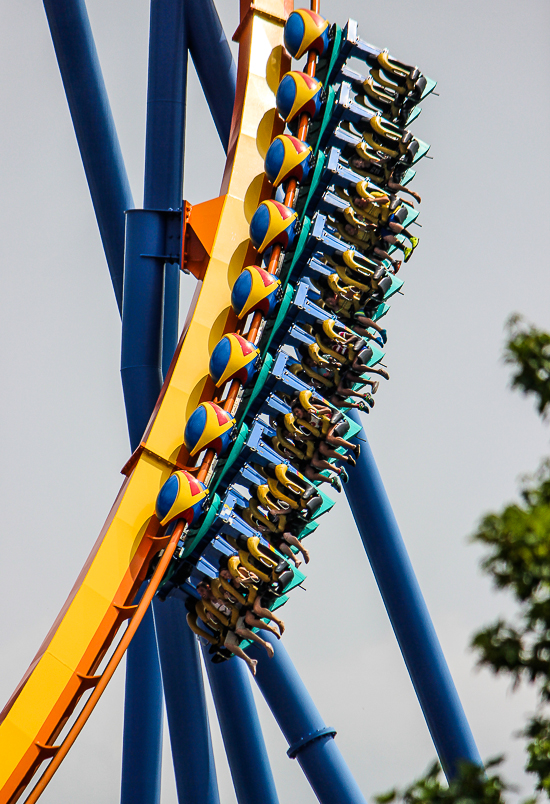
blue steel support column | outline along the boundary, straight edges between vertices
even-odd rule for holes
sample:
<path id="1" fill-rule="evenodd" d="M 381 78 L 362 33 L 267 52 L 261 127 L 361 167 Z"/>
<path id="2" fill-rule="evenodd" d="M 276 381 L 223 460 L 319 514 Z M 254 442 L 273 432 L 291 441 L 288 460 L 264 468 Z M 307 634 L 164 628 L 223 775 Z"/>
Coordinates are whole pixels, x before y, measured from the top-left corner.
<path id="1" fill-rule="evenodd" d="M 127 652 L 126 665 L 126 694 L 124 714 L 124 746 L 122 766 L 122 783 L 121 804 L 160 804 L 162 752 L 163 697 L 158 654 L 156 647 L 155 627 L 151 608 L 148 609 L 132 641 L 132 650 Z M 141 701 L 139 706 L 131 705 L 136 701 Z M 135 762 L 138 757 L 144 761 Z"/>
<path id="2" fill-rule="evenodd" d="M 85 5 L 84 0 L 44 0 L 44 5 L 81 156 L 92 199 L 119 310 L 122 311 L 124 240 L 124 212 L 134 206 L 129 184 Z"/>
<path id="3" fill-rule="evenodd" d="M 188 626 L 186 620 L 187 611 L 181 598 L 172 596 L 163 601 L 155 597 L 153 606 L 162 672 L 178 798 L 180 804 L 219 804 L 216 773 L 212 749 L 199 652 L 195 636 Z"/>
<path id="4" fill-rule="evenodd" d="M 380 475 L 364 433 L 360 432 L 361 454 L 345 488 L 348 500 L 407 667 L 443 768 L 448 778 L 455 775 L 458 761 L 464 760 L 481 765 L 481 760 L 416 578 Z M 347 414 L 360 424 L 361 420 L 354 410 Z"/>
<path id="5" fill-rule="evenodd" d="M 366 804 L 366 801 L 351 774 L 334 740 L 335 730 L 326 726 L 281 642 L 269 634 L 262 633 L 263 638 L 268 640 L 273 645 L 275 653 L 272 659 L 267 658 L 264 649 L 255 644 L 246 650 L 252 657 L 258 660 L 256 680 L 261 691 L 279 726 L 290 745 L 288 753 L 291 758 L 296 758 L 321 804 Z"/>
<path id="6" fill-rule="evenodd" d="M 214 4 L 212 0 L 186 0 L 185 10 L 188 27 L 189 47 L 195 67 L 214 120 L 222 145 L 227 153 L 236 87 L 236 66 Z"/>
<path id="7" fill-rule="evenodd" d="M 219 664 L 213 664 L 207 649 L 203 648 L 203 654 L 228 760 L 238 804 L 279 804 L 277 793 L 249 681 L 249 672 L 243 661 L 235 659 Z"/>
<path id="8" fill-rule="evenodd" d="M 182 197 L 187 71 L 187 39 L 183 0 L 151 0 L 145 167 L 144 188 L 144 208 L 149 209 L 177 209 L 181 207 Z M 176 265 L 167 263 L 164 273 L 164 311 L 162 341 L 162 370 L 165 375 L 177 344 L 180 272 Z"/>
<path id="9" fill-rule="evenodd" d="M 176 209 L 181 206 L 187 51 L 184 28 L 182 0 L 151 0 L 144 199 L 145 211 L 133 210 L 127 217 L 121 371 L 132 449 L 137 447 L 160 392 L 163 342 L 170 361 L 177 341 L 179 281 L 179 271 L 170 266 L 164 271 L 161 259 L 145 256 L 165 253 L 163 216 L 146 211 Z M 156 804 L 160 799 L 160 779 L 154 784 L 162 743 L 162 703 L 159 699 L 160 668 L 157 679 L 151 684 L 149 679 L 139 677 L 139 684 L 133 685 L 128 674 L 125 710 L 134 713 L 124 732 L 122 791 L 122 804 Z M 152 628 L 146 637 L 129 645 L 127 668 L 138 667 L 158 653 Z M 155 751 L 146 752 L 144 744 L 135 742 L 135 732 L 147 731 L 155 706 L 159 714 L 152 722 L 160 724 Z M 136 791 L 132 780 L 137 776 L 147 778 L 151 783 Z M 164 297 L 168 300 L 164 312 Z"/>

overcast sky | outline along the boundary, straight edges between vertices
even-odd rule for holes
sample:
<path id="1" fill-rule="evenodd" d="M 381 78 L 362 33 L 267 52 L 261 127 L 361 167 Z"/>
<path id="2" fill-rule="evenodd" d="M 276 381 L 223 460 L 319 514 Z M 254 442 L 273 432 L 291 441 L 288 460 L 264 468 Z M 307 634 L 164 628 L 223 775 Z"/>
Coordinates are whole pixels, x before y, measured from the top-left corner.
<path id="1" fill-rule="evenodd" d="M 322 1 L 322 13 L 342 25 L 348 16 L 358 19 L 361 36 L 438 80 L 440 97 L 429 98 L 412 131 L 431 144 L 433 160 L 421 160 L 414 186 L 421 195 L 421 244 L 403 272 L 405 297 L 397 297 L 387 318 L 390 381 L 381 387 L 366 429 L 482 757 L 506 751 L 508 777 L 523 786 L 521 742 L 511 737 L 534 704 L 529 692 L 511 693 L 506 682 L 477 671 L 467 645 L 473 630 L 512 609 L 504 596 L 495 594 L 477 569 L 480 552 L 466 541 L 482 514 L 515 499 L 518 475 L 534 470 L 548 450 L 548 430 L 537 419 L 531 402 L 508 391 L 508 371 L 501 361 L 505 319 L 516 310 L 542 327 L 550 328 L 548 296 L 549 178 L 549 7 L 547 1 L 387 0 L 383 3 Z M 64 601 L 102 525 L 118 489 L 129 448 L 119 374 L 120 322 L 43 9 L 39 0 L 0 0 L 1 125 L 1 343 L 3 480 L 1 485 L 2 547 L 0 699 L 7 700 Z M 285 644 L 327 723 L 338 730 L 337 742 L 366 796 L 406 783 L 425 769 L 435 753 L 345 500 L 340 500 L 310 540 L 307 594 L 297 591 L 285 609 Z M 148 19 L 147 0 L 88 0 L 89 13 L 137 206 L 142 202 Z M 91 720 L 41 800 L 65 804 L 75 800 L 106 804 L 117 800 L 119 790 L 124 670 L 120 668 Z M 190 77 L 185 196 L 192 204 L 218 195 L 224 157 L 194 74 Z M 257 700 L 282 804 L 315 801 L 262 699 Z M 233 804 L 235 800 L 214 714 L 212 722 L 222 803 Z M 166 735 L 162 804 L 174 804 L 176 797 Z M 237 25 L 237 0 L 218 0 L 228 36 Z M 189 279 L 182 288 L 184 304 L 193 288 Z"/>

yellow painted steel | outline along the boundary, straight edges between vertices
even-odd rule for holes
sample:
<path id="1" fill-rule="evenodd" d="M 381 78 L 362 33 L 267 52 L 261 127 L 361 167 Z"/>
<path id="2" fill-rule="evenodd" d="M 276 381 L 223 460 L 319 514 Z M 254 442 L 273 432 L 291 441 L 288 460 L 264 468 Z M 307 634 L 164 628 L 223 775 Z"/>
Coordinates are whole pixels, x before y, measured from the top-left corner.
<path id="1" fill-rule="evenodd" d="M 272 111 L 275 105 L 274 89 L 289 66 L 282 45 L 286 0 L 258 0 L 239 27 L 240 42 L 237 108 L 242 115 L 234 115 L 231 147 L 222 190 L 224 201 L 213 243 L 210 259 L 191 322 L 178 347 L 178 352 L 143 441 L 143 446 L 129 476 L 124 482 L 102 532 L 51 633 L 0 717 L 0 804 L 14 804 L 42 760 L 54 752 L 42 746 L 51 746 L 87 685 L 81 676 L 92 676 L 121 623 L 119 608 L 131 604 L 151 559 L 165 542 L 154 543 L 159 526 L 154 513 L 157 494 L 177 463 L 187 419 L 199 402 L 209 394 L 208 366 L 211 352 L 225 332 L 233 330 L 236 320 L 230 304 L 230 288 L 251 254 L 244 208 L 245 197 L 251 188 L 247 203 L 261 202 L 263 182 L 254 181 L 264 168 L 257 148 L 256 137 L 259 121 L 271 120 L 272 137 L 280 132 L 280 124 Z"/>

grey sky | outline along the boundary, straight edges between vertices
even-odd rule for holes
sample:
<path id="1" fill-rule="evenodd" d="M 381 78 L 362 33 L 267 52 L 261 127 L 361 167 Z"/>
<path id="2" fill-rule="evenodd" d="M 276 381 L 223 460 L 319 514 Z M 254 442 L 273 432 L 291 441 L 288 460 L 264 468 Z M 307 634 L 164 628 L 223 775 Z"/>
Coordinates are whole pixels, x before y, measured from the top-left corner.
<path id="1" fill-rule="evenodd" d="M 412 130 L 432 145 L 433 161 L 422 160 L 414 186 L 422 194 L 421 243 L 413 260 L 403 269 L 405 298 L 397 297 L 388 318 L 388 363 L 392 377 L 380 390 L 366 426 L 379 466 L 482 756 L 508 753 L 508 776 L 521 783 L 522 752 L 519 741 L 510 738 L 533 703 L 529 693 L 511 694 L 504 682 L 474 671 L 467 638 L 476 627 L 511 609 L 504 598 L 493 594 L 477 569 L 478 552 L 465 541 L 481 514 L 514 498 L 518 474 L 533 470 L 548 448 L 548 432 L 537 420 L 531 403 L 507 391 L 508 372 L 500 360 L 505 318 L 515 310 L 548 329 L 549 110 L 547 101 L 549 8 L 544 0 L 485 2 L 388 1 L 380 3 L 322 1 L 322 12 L 332 21 L 359 20 L 361 36 L 438 79 L 441 96 L 428 99 Z M 0 0 L 2 147 L 0 344 L 2 377 L 2 550 L 0 699 L 7 700 L 61 606 L 102 525 L 121 482 L 119 471 L 130 454 L 119 378 L 120 322 L 42 6 L 37 0 Z M 311 539 L 307 594 L 297 591 L 285 609 L 285 644 L 327 723 L 338 729 L 337 742 L 366 796 L 406 782 L 425 768 L 435 754 L 345 500 L 340 500 Z M 88 0 L 89 11 L 136 203 L 141 204 L 149 5 L 143 0 Z M 110 803 L 118 798 L 124 675 L 121 669 L 42 801 Z M 218 194 L 224 157 L 194 75 L 190 81 L 185 198 L 197 203 Z M 259 706 L 282 804 L 315 801 L 296 763 L 286 759 L 286 744 L 261 700 Z M 235 802 L 214 716 L 212 720 L 222 804 Z M 236 0 L 218 0 L 229 37 L 238 22 Z M 166 749 L 163 804 L 176 801 L 169 755 Z"/>

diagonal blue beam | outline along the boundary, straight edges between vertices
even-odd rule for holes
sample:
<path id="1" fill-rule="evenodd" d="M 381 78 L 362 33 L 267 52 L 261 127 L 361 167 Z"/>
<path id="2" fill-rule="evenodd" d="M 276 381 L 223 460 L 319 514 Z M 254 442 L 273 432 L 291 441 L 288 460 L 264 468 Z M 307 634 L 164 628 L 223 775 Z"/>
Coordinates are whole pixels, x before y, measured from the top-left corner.
<path id="1" fill-rule="evenodd" d="M 348 500 L 414 687 L 443 768 L 448 778 L 455 776 L 460 761 L 482 764 L 467 720 L 415 575 L 378 469 L 364 431 L 358 434 L 361 454 L 345 488 Z M 360 425 L 359 415 L 353 410 L 347 414 Z"/>
<path id="2" fill-rule="evenodd" d="M 274 649 L 274 656 L 269 660 L 264 650 L 255 644 L 246 650 L 257 662 L 256 681 L 270 709 L 289 744 L 288 757 L 296 758 L 321 804 L 366 804 L 366 801 L 352 775 L 334 739 L 336 731 L 325 724 L 281 641 L 262 631 L 263 638 L 270 642 Z"/>
<path id="3" fill-rule="evenodd" d="M 172 596 L 163 601 L 156 597 L 153 606 L 161 664 L 178 800 L 182 804 L 220 804 L 206 703 L 199 649 L 194 634 L 187 625 L 185 602 L 181 597 Z"/>
<path id="4" fill-rule="evenodd" d="M 243 661 L 235 659 L 218 664 L 214 664 L 206 646 L 203 646 L 203 655 L 228 761 L 238 804 L 257 804 L 260 799 L 262 804 L 279 804 L 279 801 L 251 688 L 248 669 Z"/>
<path id="5" fill-rule="evenodd" d="M 189 49 L 223 147 L 226 153 L 228 147 L 235 94 L 237 69 L 217 12 L 213 0 L 185 0 L 185 10 L 189 33 Z"/>
<path id="6" fill-rule="evenodd" d="M 44 6 L 88 184 L 119 310 L 122 311 L 125 220 L 124 211 L 134 206 L 133 200 L 90 25 L 84 0 L 44 0 Z"/>

